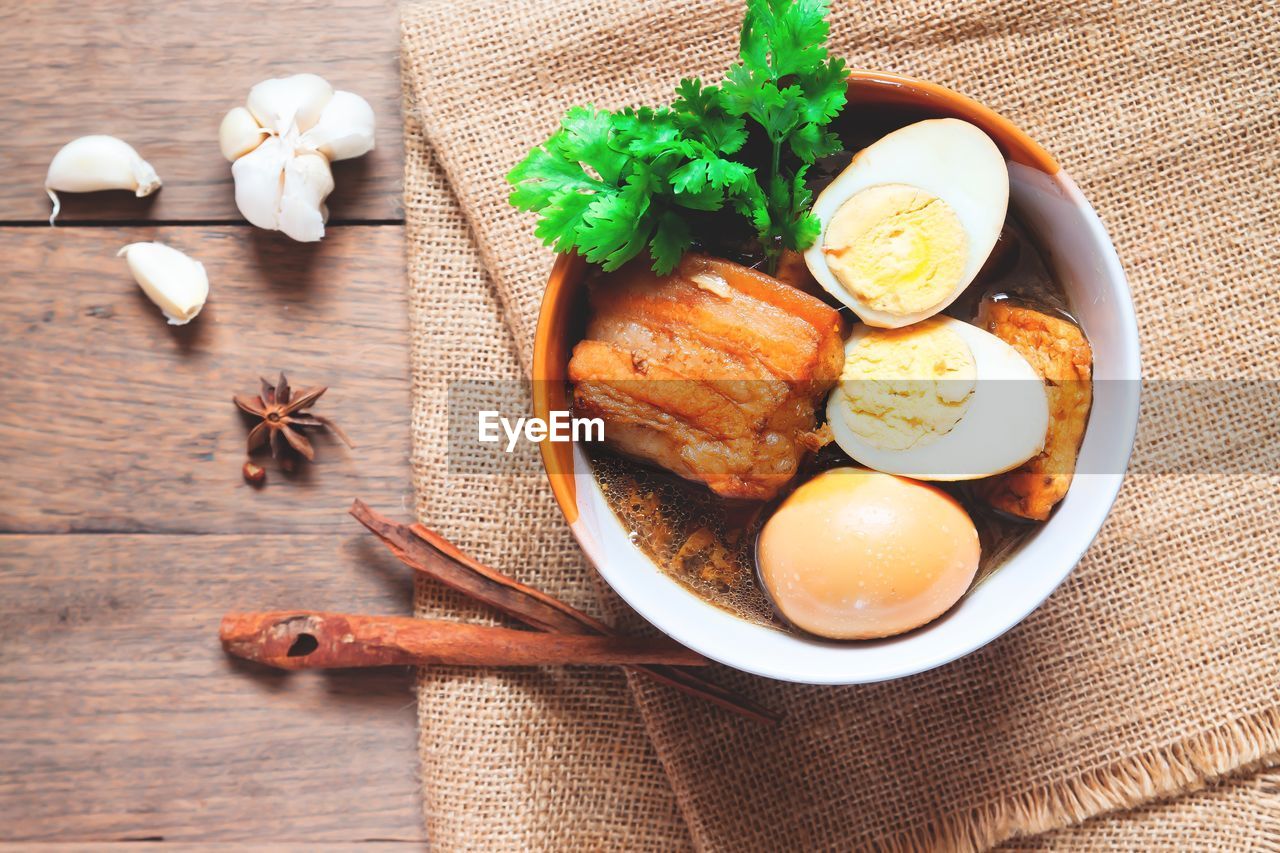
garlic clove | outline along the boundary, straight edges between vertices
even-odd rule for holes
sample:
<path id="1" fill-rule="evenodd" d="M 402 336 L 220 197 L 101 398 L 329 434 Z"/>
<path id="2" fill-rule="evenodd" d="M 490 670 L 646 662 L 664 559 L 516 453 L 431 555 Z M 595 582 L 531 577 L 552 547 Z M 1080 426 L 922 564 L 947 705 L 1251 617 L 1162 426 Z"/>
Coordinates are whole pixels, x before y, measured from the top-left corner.
<path id="1" fill-rule="evenodd" d="M 125 245 L 116 256 L 125 258 L 135 279 L 145 293 L 162 311 L 171 325 L 184 325 L 198 315 L 207 300 L 209 289 L 207 274 L 202 264 L 180 251 L 158 242 L 141 242 Z"/>
<path id="2" fill-rule="evenodd" d="M 236 204 L 242 215 L 253 225 L 270 230 L 277 229 L 286 162 L 293 156 L 280 138 L 270 137 L 252 151 L 236 160 L 232 164 Z"/>
<path id="3" fill-rule="evenodd" d="M 312 127 L 333 95 L 333 89 L 327 81 L 315 74 L 297 74 L 288 77 L 268 79 L 257 84 L 250 91 L 247 101 L 248 110 L 259 124 L 283 135 L 295 127 L 300 132 L 305 132 Z"/>
<path id="4" fill-rule="evenodd" d="M 328 161 L 322 154 L 302 153 L 288 160 L 285 165 L 283 190 L 280 200 L 279 229 L 293 239 L 303 242 L 319 241 L 323 236 L 325 217 L 322 212 L 323 201 L 335 187 Z"/>
<path id="5" fill-rule="evenodd" d="M 219 143 L 222 154 L 227 160 L 232 162 L 256 148 L 271 131 L 261 127 L 246 107 L 236 107 L 227 113 L 219 127 Z"/>
<path id="6" fill-rule="evenodd" d="M 323 154 L 332 162 L 361 156 L 375 147 L 375 120 L 372 108 L 365 99 L 351 92 L 337 90 L 320 114 L 317 123 L 301 137 L 302 144 Z"/>
<path id="7" fill-rule="evenodd" d="M 52 226 L 60 210 L 60 202 L 55 191 L 76 192 L 88 192 L 117 189 L 134 190 L 136 197 L 144 197 L 156 191 L 163 184 L 153 167 L 143 159 L 132 146 L 115 137 L 104 135 L 89 135 L 72 140 L 56 153 L 46 175 L 45 188 L 54 206 L 49 221 Z"/>

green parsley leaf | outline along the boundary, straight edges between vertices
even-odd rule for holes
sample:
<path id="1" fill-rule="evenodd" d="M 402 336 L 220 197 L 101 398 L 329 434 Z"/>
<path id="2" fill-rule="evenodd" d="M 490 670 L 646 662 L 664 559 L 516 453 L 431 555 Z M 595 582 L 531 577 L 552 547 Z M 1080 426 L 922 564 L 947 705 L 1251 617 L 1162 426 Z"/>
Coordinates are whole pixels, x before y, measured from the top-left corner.
<path id="1" fill-rule="evenodd" d="M 793 153 L 805 164 L 811 164 L 823 157 L 836 153 L 841 150 L 842 144 L 837 135 L 824 130 L 816 124 L 805 124 L 798 128 L 789 138 L 788 142 Z"/>
<path id="2" fill-rule="evenodd" d="M 687 163 L 672 173 L 671 178 L 671 183 L 677 193 L 698 193 L 709 186 L 707 174 L 708 168 L 708 160 L 700 158 Z"/>
<path id="3" fill-rule="evenodd" d="M 795 214 L 789 226 L 789 233 L 788 246 L 800 252 L 811 247 L 821 235 L 821 222 L 810 210 L 812 195 L 805 182 L 806 165 L 798 170 L 792 179 L 792 194 L 791 207 Z"/>
<path id="4" fill-rule="evenodd" d="M 847 87 L 848 69 L 842 59 L 831 59 L 805 72 L 797 74 L 795 79 L 802 92 L 802 100 L 804 121 L 820 125 L 826 125 L 842 111 L 847 102 Z"/>
<path id="5" fill-rule="evenodd" d="M 579 192 L 570 191 L 560 193 L 547 205 L 541 208 L 541 217 L 535 228 L 535 234 L 544 244 L 552 247 L 558 252 L 567 252 L 575 247 L 580 223 L 596 196 Z"/>
<path id="6" fill-rule="evenodd" d="M 774 81 L 788 75 L 802 73 L 818 65 L 828 56 L 825 44 L 829 31 L 825 18 L 828 10 L 827 0 L 749 0 L 740 38 L 740 52 L 744 63 L 754 71 L 768 73 Z"/>
<path id="7" fill-rule="evenodd" d="M 797 86 L 790 86 L 777 91 L 773 98 L 777 101 L 777 105 L 768 110 L 764 115 L 757 119 L 764 128 L 767 135 L 771 141 L 780 142 L 784 140 L 795 130 L 804 108 L 802 89 Z M 772 87 L 774 84 L 765 84 Z"/>
<path id="8" fill-rule="evenodd" d="M 610 144 L 611 114 L 605 111 L 597 111 L 590 106 L 571 108 L 562 121 L 563 132 L 553 137 L 554 144 L 562 157 L 568 161 L 581 163 L 592 168 L 605 183 L 614 184 L 621 178 L 622 170 L 628 159 L 626 154 L 614 149 Z"/>
<path id="9" fill-rule="evenodd" d="M 711 212 L 720 210 L 725 206 L 726 197 L 724 193 L 713 186 L 708 185 L 698 192 L 679 192 L 670 197 L 670 202 L 680 207 L 692 210 Z"/>
<path id="10" fill-rule="evenodd" d="M 508 179 L 514 186 L 509 202 L 519 209 L 529 211 L 539 211 L 551 203 L 555 197 L 566 191 L 587 192 L 603 187 L 601 183 L 587 175 L 578 163 L 565 161 L 562 157 L 551 154 L 545 147 L 538 147 L 531 150 L 528 156 L 510 172 Z M 554 143 L 550 139 L 546 145 L 555 148 Z"/>
<path id="11" fill-rule="evenodd" d="M 740 150 L 747 140 L 746 124 L 740 116 L 730 114 L 723 105 L 718 87 L 705 86 L 696 78 L 681 79 L 676 91 L 677 98 L 672 107 L 676 123 L 681 130 L 719 154 L 730 155 Z"/>
<path id="12" fill-rule="evenodd" d="M 658 219 L 657 227 L 650 245 L 650 253 L 653 260 L 653 270 L 662 276 L 671 272 L 679 262 L 683 254 L 692 243 L 692 235 L 687 220 L 673 211 L 665 211 Z"/>
<path id="13" fill-rule="evenodd" d="M 718 190 L 739 186 L 741 182 L 753 173 L 750 168 L 741 163 L 706 154 L 685 164 L 671 174 L 671 182 L 677 193 L 701 193 L 708 187 Z"/>
<path id="14" fill-rule="evenodd" d="M 653 230 L 653 223 L 649 215 L 650 199 L 641 180 L 629 180 L 620 192 L 599 194 L 582 214 L 580 224 L 576 230 L 577 245 L 589 262 L 601 264 L 606 271 L 613 271 L 643 250 Z"/>
<path id="15" fill-rule="evenodd" d="M 725 107 L 732 115 L 749 117 L 760 123 L 774 110 L 784 105 L 782 95 L 776 84 L 765 75 L 753 70 L 743 63 L 732 67 L 727 74 L 722 85 L 722 95 Z"/>
<path id="16" fill-rule="evenodd" d="M 688 143 L 669 110 L 642 107 L 626 109 L 612 116 L 611 125 L 613 135 L 611 144 L 619 150 L 638 158 L 650 160 L 672 154 L 683 154 Z"/>
<path id="17" fill-rule="evenodd" d="M 760 236 L 762 245 L 767 245 L 772 228 L 772 218 L 767 197 L 758 182 L 753 179 L 734 200 L 735 208 L 741 215 L 749 220 Z"/>
<path id="18" fill-rule="evenodd" d="M 709 182 L 716 188 L 734 190 L 742 188 L 747 181 L 754 180 L 754 170 L 744 164 L 734 161 L 718 158 L 714 158 L 708 161 L 707 174 Z"/>

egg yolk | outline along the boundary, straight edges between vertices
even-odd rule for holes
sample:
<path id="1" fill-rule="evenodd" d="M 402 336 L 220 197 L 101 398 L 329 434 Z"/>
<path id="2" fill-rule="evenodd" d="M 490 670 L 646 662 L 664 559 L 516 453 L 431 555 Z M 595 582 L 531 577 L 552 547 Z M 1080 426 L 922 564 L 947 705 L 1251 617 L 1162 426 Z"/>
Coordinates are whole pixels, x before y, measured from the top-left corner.
<path id="1" fill-rule="evenodd" d="M 858 192 L 840 206 L 828 224 L 822 247 L 831 272 L 847 291 L 872 309 L 894 314 L 906 314 L 928 310 L 946 299 L 960 285 L 968 257 L 968 237 L 954 210 L 945 201 L 918 188 L 896 183 L 871 187 Z"/>
<path id="2" fill-rule="evenodd" d="M 902 450 L 927 444 L 950 432 L 966 413 L 975 387 L 978 369 L 972 351 L 962 338 L 937 318 L 893 330 L 871 329 L 847 351 L 841 375 L 843 420 L 853 432 L 872 445 L 882 449 Z"/>
<path id="3" fill-rule="evenodd" d="M 977 531 L 964 509 L 951 496 L 923 483 L 863 469 L 843 468 L 826 472 L 799 487 L 763 526 L 757 546 L 761 578 L 778 610 L 797 627 L 818 635 L 840 640 L 893 636 L 932 621 L 952 606 L 970 586 L 979 564 L 980 546 Z"/>

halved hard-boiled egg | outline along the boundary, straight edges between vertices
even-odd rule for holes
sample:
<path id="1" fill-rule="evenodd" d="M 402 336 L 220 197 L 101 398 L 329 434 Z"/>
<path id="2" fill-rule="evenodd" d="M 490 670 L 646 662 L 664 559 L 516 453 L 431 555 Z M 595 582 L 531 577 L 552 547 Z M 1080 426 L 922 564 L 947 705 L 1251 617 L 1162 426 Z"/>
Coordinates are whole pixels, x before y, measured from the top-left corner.
<path id="1" fill-rule="evenodd" d="M 971 519 L 956 500 L 928 484 L 858 468 L 837 468 L 819 475 L 797 488 L 766 522 L 759 536 L 757 554 L 760 576 L 777 610 L 795 626 L 821 636 L 836 639 L 859 639 L 891 636 L 925 624 L 948 610 L 970 586 L 979 564 L 980 542 Z"/>
<path id="2" fill-rule="evenodd" d="M 1044 380 L 1015 348 L 985 330 L 942 315 L 901 329 L 878 329 L 859 324 L 845 344 L 845 358 L 840 380 L 828 398 L 827 417 L 835 441 L 853 460 L 879 471 L 925 480 L 968 480 L 1010 471 L 1043 450 L 1050 416 Z"/>
<path id="3" fill-rule="evenodd" d="M 950 118 L 921 121 L 890 133 L 858 153 L 847 168 L 818 196 L 812 208 L 822 227 L 821 236 L 805 254 L 806 264 L 819 283 L 868 325 L 893 329 L 923 320 L 945 309 L 973 280 L 994 247 L 1005 220 L 1009 194 L 1008 168 L 997 146 L 982 130 L 967 122 Z"/>

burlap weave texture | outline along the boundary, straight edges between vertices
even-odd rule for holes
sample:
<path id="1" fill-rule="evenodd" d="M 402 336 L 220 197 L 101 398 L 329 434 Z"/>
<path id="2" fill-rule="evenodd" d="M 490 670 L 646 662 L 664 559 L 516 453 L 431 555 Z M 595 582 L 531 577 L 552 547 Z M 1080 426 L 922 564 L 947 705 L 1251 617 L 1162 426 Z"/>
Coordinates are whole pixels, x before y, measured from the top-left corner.
<path id="1" fill-rule="evenodd" d="M 1137 453 L 1185 459 L 1186 473 L 1131 477 L 1104 532 L 1067 584 L 1029 620 L 985 650 L 938 671 L 888 684 L 836 689 L 781 685 L 726 671 L 717 676 L 789 714 L 782 730 L 761 731 L 642 681 L 632 684 L 657 755 L 645 738 L 620 676 L 608 672 L 424 673 L 420 695 L 427 821 L 441 847 L 613 847 L 669 849 L 691 841 L 709 849 L 984 847 L 1181 791 L 1280 752 L 1279 638 L 1271 623 L 1280 592 L 1277 472 L 1213 474 L 1198 463 L 1213 419 L 1180 417 L 1174 406 L 1145 409 Z M 1272 306 L 1277 296 L 1280 96 L 1276 3 L 916 2 L 836 6 L 832 41 L 850 63 L 926 77 L 972 95 L 1013 119 L 1058 156 L 1106 221 L 1131 279 L 1141 325 L 1145 375 L 1162 378 L 1275 379 L 1280 340 Z M 618 105 L 663 100 L 682 74 L 714 74 L 732 61 L 740 9 L 735 2 L 466 1 L 403 7 L 407 113 L 423 125 L 409 136 L 406 193 L 415 356 L 415 467 L 419 515 L 482 556 L 586 607 L 596 590 L 535 468 L 467 481 L 450 476 L 443 462 L 443 393 L 448 380 L 521 376 L 550 257 L 532 238 L 532 221 L 507 207 L 504 174 L 570 104 Z M 1180 822 L 1225 825 L 1242 846 L 1278 834 L 1256 817 L 1279 807 L 1272 775 L 1036 841 L 1053 849 L 1137 849 Z M 465 609 L 437 591 L 424 588 L 419 609 Z"/>
<path id="2" fill-rule="evenodd" d="M 622 676 L 611 670 L 515 670 L 482 672 L 433 668 L 421 671 L 418 692 L 424 807 L 432 847 L 440 850 L 623 849 L 666 851 L 688 845 L 687 831 Z M 498 381 L 521 376 L 514 343 L 469 233 L 468 226 L 408 108 L 406 112 L 406 206 L 414 397 L 413 425 L 416 514 L 469 552 L 584 609 L 594 609 L 589 569 L 563 523 L 532 459 L 500 476 L 469 478 L 452 477 L 446 457 L 448 382 L 484 376 Z M 494 615 L 440 585 L 420 583 L 415 612 L 481 621 Z M 514 383 L 466 383 L 479 404 L 509 411 L 527 409 L 527 401 L 509 399 Z M 619 780 L 626 780 L 626 797 L 620 797 Z"/>

